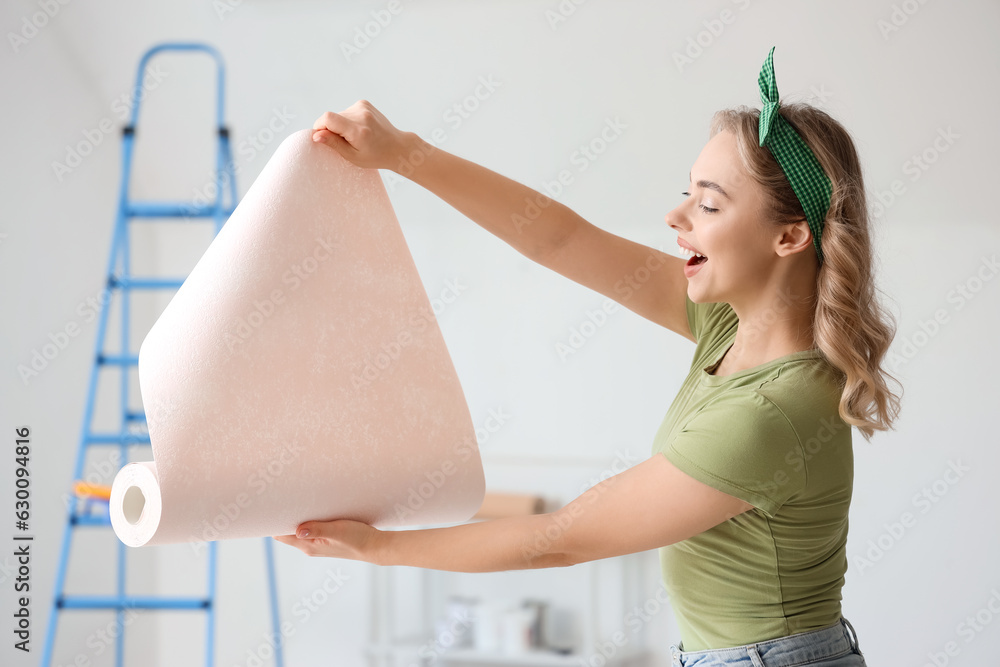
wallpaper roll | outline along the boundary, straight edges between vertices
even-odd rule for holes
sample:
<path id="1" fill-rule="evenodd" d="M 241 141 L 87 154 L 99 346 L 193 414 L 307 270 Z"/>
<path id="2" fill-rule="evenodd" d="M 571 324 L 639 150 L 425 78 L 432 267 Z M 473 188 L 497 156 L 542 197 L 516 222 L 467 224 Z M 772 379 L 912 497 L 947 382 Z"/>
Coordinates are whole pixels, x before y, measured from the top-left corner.
<path id="1" fill-rule="evenodd" d="M 126 545 L 135 546 L 291 534 L 302 521 L 346 518 L 384 527 L 464 521 L 474 515 L 484 499 L 484 475 L 472 421 L 460 383 L 426 293 L 377 170 L 358 168 L 327 146 L 311 142 L 312 130 L 301 130 L 282 143 L 144 339 L 138 354 L 138 376 L 154 461 L 125 464 L 112 483 L 110 514 L 115 533 Z"/>

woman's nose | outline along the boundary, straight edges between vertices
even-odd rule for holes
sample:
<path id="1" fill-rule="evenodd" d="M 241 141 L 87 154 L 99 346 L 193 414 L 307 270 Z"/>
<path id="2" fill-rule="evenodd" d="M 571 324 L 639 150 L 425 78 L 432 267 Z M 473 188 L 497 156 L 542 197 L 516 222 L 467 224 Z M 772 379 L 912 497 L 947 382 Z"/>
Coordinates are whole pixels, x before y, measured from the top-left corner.
<path id="1" fill-rule="evenodd" d="M 685 214 L 682 209 L 683 205 L 676 207 L 665 215 L 665 222 L 673 229 L 679 231 L 685 231 L 689 229 L 690 225 L 686 215 Z"/>

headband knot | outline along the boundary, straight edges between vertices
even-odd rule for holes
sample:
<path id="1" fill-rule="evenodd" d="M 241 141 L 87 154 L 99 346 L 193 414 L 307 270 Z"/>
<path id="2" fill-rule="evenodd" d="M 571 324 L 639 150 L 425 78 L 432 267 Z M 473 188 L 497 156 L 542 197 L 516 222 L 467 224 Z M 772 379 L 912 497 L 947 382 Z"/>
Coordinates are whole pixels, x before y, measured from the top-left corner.
<path id="1" fill-rule="evenodd" d="M 803 208 L 813 239 L 814 246 L 820 263 L 822 264 L 821 236 L 832 193 L 832 184 L 811 149 L 779 112 L 780 103 L 773 66 L 773 46 L 762 68 L 758 80 L 762 104 L 759 122 L 759 146 L 766 146 L 778 162 Z"/>
<path id="2" fill-rule="evenodd" d="M 773 71 L 772 55 L 773 49 L 760 73 L 758 81 L 760 90 L 762 105 L 759 124 L 759 145 L 764 146 L 768 136 L 773 128 L 775 120 L 778 116 L 779 96 Z"/>

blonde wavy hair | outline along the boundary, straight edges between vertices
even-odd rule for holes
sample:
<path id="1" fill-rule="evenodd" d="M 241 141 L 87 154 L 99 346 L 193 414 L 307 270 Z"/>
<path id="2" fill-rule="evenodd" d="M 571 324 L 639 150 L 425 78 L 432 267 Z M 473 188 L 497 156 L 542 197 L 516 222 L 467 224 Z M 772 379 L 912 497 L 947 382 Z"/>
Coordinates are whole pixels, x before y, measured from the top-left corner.
<path id="1" fill-rule="evenodd" d="M 833 184 L 832 197 L 821 236 L 821 246 L 824 258 L 818 274 L 813 328 L 816 345 L 830 364 L 840 372 L 842 390 L 839 411 L 844 421 L 855 427 L 870 441 L 875 430 L 888 431 L 899 414 L 902 385 L 882 367 L 883 360 L 896 332 L 896 322 L 878 300 L 874 277 L 869 216 L 860 161 L 852 138 L 841 124 L 823 111 L 805 103 L 781 103 L 780 113 L 810 147 Z M 711 122 L 711 137 L 724 129 L 735 135 L 741 163 L 750 177 L 764 188 L 766 213 L 779 225 L 805 219 L 804 211 L 783 171 L 769 149 L 759 146 L 759 109 L 742 106 L 717 112 Z M 901 387 L 898 395 L 889 390 L 887 378 Z"/>

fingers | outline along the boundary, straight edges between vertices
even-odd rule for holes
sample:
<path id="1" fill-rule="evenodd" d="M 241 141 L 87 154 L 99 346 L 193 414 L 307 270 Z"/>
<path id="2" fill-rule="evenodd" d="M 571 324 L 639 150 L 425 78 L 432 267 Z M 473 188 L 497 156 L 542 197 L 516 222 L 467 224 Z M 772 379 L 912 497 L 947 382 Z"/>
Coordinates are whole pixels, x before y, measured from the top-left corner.
<path id="1" fill-rule="evenodd" d="M 314 122 L 313 130 L 327 130 L 342 137 L 351 143 L 355 143 L 357 130 L 365 124 L 353 119 L 364 118 L 366 114 L 370 116 L 377 112 L 367 100 L 361 99 L 339 114 L 328 111 L 323 114 Z"/>
<path id="2" fill-rule="evenodd" d="M 319 556 L 335 558 L 342 558 L 374 562 L 374 536 L 379 532 L 367 524 L 350 520 L 335 520 L 331 521 L 310 521 L 299 524 L 294 535 L 274 536 L 275 540 L 296 548 L 311 557 Z"/>
<path id="3" fill-rule="evenodd" d="M 313 126 L 313 140 L 327 144 L 336 149 L 342 149 L 350 147 L 355 140 L 357 124 L 344 116 L 331 112 L 326 112 L 317 119 Z"/>
<path id="4" fill-rule="evenodd" d="M 312 141 L 326 143 L 332 143 L 332 139 L 335 137 L 340 138 L 339 136 L 325 128 L 320 129 L 313 129 Z"/>
<path id="5" fill-rule="evenodd" d="M 326 129 L 315 130 L 312 137 L 313 143 L 322 143 L 337 151 L 343 157 L 356 163 L 358 149 L 341 136 Z"/>
<path id="6" fill-rule="evenodd" d="M 284 536 L 273 536 L 273 539 L 277 541 L 295 548 L 302 552 L 304 555 L 312 557 L 321 555 L 318 550 L 320 546 L 314 539 L 301 539 L 294 535 L 286 535 Z"/>
<path id="7" fill-rule="evenodd" d="M 346 133 L 352 124 L 352 122 L 344 116 L 333 112 L 328 111 L 321 115 L 314 123 L 313 130 L 327 129 L 338 134 L 343 135 Z"/>
<path id="8" fill-rule="evenodd" d="M 317 119 L 313 126 L 313 142 L 322 143 L 337 150 L 342 156 L 346 157 L 357 152 L 357 142 L 363 128 L 353 121 L 338 114 L 328 111 Z"/>
<path id="9" fill-rule="evenodd" d="M 400 146 L 402 133 L 388 122 L 367 100 L 362 99 L 339 113 L 325 112 L 314 122 L 312 140 L 317 143 L 322 143 L 336 150 L 340 155 L 356 165 L 365 168 L 387 168 L 394 162 Z"/>
<path id="10" fill-rule="evenodd" d="M 290 535 L 272 536 L 273 540 L 301 549 L 308 546 L 317 544 L 317 540 L 320 536 L 314 531 L 310 531 L 309 535 L 305 537 L 300 533 Z"/>

